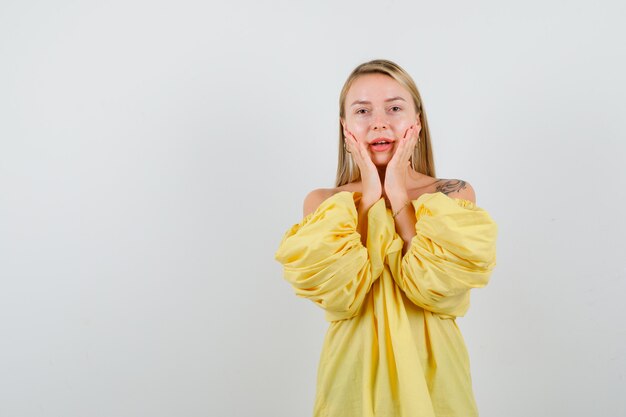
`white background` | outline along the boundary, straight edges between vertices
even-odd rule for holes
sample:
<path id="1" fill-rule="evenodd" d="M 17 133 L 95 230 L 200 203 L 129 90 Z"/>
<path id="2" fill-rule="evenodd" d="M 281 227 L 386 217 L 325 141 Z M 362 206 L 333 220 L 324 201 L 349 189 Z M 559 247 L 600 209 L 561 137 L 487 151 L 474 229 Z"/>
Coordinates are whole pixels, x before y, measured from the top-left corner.
<path id="1" fill-rule="evenodd" d="M 478 203 L 499 223 L 498 264 L 487 287 L 473 292 L 469 314 L 457 320 L 468 345 L 476 397 L 482 417 L 626 416 L 625 238 L 626 58 L 623 2 L 540 1 L 500 2 L 328 1 L 324 2 L 80 1 L 3 1 L 0 6 L 0 415 L 9 417 L 190 416 L 306 416 L 311 414 L 317 365 L 326 326 L 321 308 L 294 295 L 273 255 L 285 230 L 301 220 L 303 197 L 314 188 L 333 187 L 336 169 L 339 91 L 352 68 L 368 59 L 385 58 L 399 63 L 416 79 L 429 118 L 438 178 L 463 178 L 475 187 Z"/>

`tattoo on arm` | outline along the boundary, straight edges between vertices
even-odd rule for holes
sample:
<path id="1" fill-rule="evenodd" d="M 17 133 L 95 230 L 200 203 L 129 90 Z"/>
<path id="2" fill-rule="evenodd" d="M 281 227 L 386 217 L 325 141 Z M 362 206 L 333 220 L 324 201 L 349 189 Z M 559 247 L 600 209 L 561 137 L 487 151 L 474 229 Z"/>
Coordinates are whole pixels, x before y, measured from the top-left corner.
<path id="1" fill-rule="evenodd" d="M 439 184 L 438 184 L 436 189 L 437 191 L 447 195 L 461 190 L 466 188 L 466 182 L 462 180 L 452 179 L 454 180 L 444 180 Z"/>

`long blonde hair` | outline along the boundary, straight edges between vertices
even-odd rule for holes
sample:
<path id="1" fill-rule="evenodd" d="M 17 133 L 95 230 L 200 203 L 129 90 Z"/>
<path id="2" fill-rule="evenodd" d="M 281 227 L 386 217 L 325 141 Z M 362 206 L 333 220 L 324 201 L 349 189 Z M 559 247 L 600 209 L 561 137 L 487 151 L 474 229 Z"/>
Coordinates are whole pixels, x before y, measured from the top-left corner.
<path id="1" fill-rule="evenodd" d="M 411 162 L 412 170 L 435 178 L 435 169 L 427 118 L 420 94 L 415 83 L 409 74 L 398 65 L 388 60 L 378 59 L 361 64 L 354 69 L 347 79 L 341 91 L 339 101 L 340 119 L 345 119 L 345 102 L 348 91 L 355 80 L 360 76 L 366 74 L 378 73 L 386 75 L 397 81 L 411 93 L 417 113 L 421 123 L 421 129 L 419 135 L 420 139 L 413 152 Z M 340 121 L 339 126 L 339 152 L 336 182 L 336 187 L 352 182 L 360 180 L 361 176 L 359 168 L 346 151 L 344 147 L 345 139 L 342 126 Z"/>

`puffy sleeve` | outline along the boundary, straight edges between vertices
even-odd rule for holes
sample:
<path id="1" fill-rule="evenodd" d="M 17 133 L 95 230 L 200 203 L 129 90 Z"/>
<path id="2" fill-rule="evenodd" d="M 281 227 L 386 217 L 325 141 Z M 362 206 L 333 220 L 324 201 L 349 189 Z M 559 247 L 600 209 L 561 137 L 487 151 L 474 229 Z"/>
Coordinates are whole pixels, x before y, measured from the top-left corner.
<path id="1" fill-rule="evenodd" d="M 449 318 L 465 315 L 470 305 L 470 289 L 484 287 L 489 281 L 492 271 L 496 264 L 496 253 L 497 225 L 487 212 L 468 200 L 451 198 L 440 192 L 432 194 L 424 194 L 412 202 L 416 213 L 415 235 L 406 254 L 402 256 L 403 241 L 397 234 L 387 256 L 392 275 L 396 283 L 413 303 L 425 309 Z"/>
<path id="2" fill-rule="evenodd" d="M 356 316 L 373 283 L 381 274 L 384 268 L 384 255 L 393 241 L 395 232 L 393 226 L 386 218 L 386 211 L 384 199 L 379 199 L 368 211 L 367 247 L 363 246 L 360 235 L 357 230 L 358 222 L 358 214 L 354 198 L 355 192 L 343 191 L 335 194 L 321 203 L 315 211 L 307 215 L 301 222 L 290 227 L 284 235 L 274 258 L 283 265 L 285 278 L 293 287 L 297 296 L 309 299 L 325 310 L 326 320 L 331 321 L 347 319 Z"/>

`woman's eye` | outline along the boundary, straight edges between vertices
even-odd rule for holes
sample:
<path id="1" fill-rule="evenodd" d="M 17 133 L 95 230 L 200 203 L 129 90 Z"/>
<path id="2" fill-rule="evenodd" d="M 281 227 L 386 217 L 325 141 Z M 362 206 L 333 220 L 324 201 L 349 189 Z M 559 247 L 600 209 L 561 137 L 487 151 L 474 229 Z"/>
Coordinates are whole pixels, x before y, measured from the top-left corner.
<path id="1" fill-rule="evenodd" d="M 366 109 L 358 109 L 354 112 L 357 114 L 364 114 L 368 112 L 368 110 Z M 397 112 L 402 110 L 402 108 L 398 106 L 394 106 L 389 109 L 393 112 Z"/>

